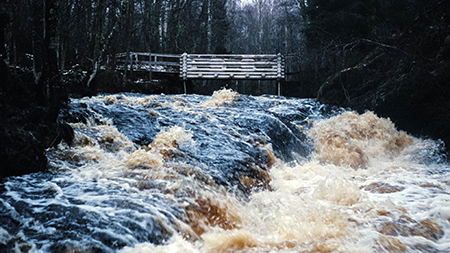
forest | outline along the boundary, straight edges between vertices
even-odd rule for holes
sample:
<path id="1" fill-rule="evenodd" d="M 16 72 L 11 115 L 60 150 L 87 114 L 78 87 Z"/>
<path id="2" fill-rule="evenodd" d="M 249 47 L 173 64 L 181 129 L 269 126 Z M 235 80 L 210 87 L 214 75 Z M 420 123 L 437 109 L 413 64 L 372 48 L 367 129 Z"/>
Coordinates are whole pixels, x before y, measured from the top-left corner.
<path id="1" fill-rule="evenodd" d="M 344 0 L 340 1 L 308 0 L 88 0 L 84 1 L 70 0 L 8 0 L 1 5 L 2 23 L 4 31 L 2 57 L 11 66 L 19 66 L 33 71 L 36 82 L 46 70 L 61 75 L 75 66 L 90 73 L 97 70 L 102 66 L 113 68 L 115 54 L 126 52 L 146 52 L 171 54 L 192 53 L 282 54 L 286 57 L 289 86 L 296 96 L 315 97 L 318 90 L 327 78 L 344 69 L 355 66 L 368 56 L 378 50 L 409 54 L 413 53 L 396 45 L 401 36 L 419 19 L 435 18 L 437 22 L 433 28 L 433 33 L 439 32 L 444 36 L 448 27 L 446 14 L 439 15 L 448 5 L 445 1 L 399 0 Z M 446 38 L 438 38 L 444 43 Z"/>
<path id="2" fill-rule="evenodd" d="M 9 0 L 1 6 L 5 31 L 3 57 L 10 65 L 31 68 L 37 80 L 47 64 L 51 64 L 56 73 L 66 71 L 77 65 L 83 70 L 92 71 L 101 66 L 114 63 L 114 54 L 125 52 L 146 52 L 171 54 L 192 53 L 218 53 L 257 54 L 280 53 L 285 56 L 289 68 L 290 80 L 305 80 L 301 85 L 311 86 L 306 95 L 311 96 L 323 82 L 326 77 L 353 64 L 374 47 L 389 48 L 395 38 L 422 13 L 437 7 L 432 4 L 423 5 L 419 0 L 394 1 L 382 0 L 346 0 L 342 1 L 304 0 L 122 0 L 88 0 L 84 1 L 68 0 Z"/>
<path id="3" fill-rule="evenodd" d="M 450 5 L 448 1 L 430 0 L 180 0 L 7 0 L 0 3 L 0 66 L 2 125 L 2 139 L 12 140 L 2 143 L 2 157 L 21 157 L 29 141 L 10 138 L 17 129 L 12 126 L 20 125 L 23 133 L 18 139 L 34 131 L 33 139 L 37 139 L 41 150 L 64 136 L 70 136 L 70 129 L 56 122 L 58 113 L 70 96 L 82 96 L 96 93 L 126 91 L 112 87 L 124 87 L 128 76 L 116 74 L 114 67 L 114 55 L 125 52 L 145 52 L 175 54 L 187 53 L 283 54 L 288 67 L 282 93 L 292 96 L 318 98 L 321 102 L 352 108 L 358 111 L 371 110 L 383 116 L 392 118 L 402 128 L 413 133 L 449 140 L 450 107 L 448 101 L 450 77 Z M 39 160 L 16 159 L 22 163 L 45 164 L 45 157 L 40 150 Z M 19 142 L 26 146 L 13 149 Z M 109 91 L 104 85 L 110 85 Z M 115 80 L 116 86 L 110 84 Z"/>

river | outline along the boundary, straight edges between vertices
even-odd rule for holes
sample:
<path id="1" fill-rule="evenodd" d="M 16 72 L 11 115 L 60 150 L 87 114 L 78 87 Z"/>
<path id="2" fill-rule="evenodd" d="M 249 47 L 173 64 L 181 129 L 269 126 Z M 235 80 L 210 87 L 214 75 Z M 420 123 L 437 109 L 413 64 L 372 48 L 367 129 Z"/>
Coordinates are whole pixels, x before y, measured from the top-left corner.
<path id="1" fill-rule="evenodd" d="M 311 252 L 450 252 L 450 167 L 442 150 L 442 142 L 410 135 L 396 128 L 394 123 L 371 112 L 360 114 L 349 110 L 320 104 L 314 100 L 271 96 L 246 96 L 224 88 L 211 96 L 193 95 L 147 95 L 128 93 L 71 99 L 68 111 L 60 117 L 71 124 L 75 134 L 74 141 L 70 145 L 63 142 L 47 151 L 50 167 L 49 171 L 4 179 L 0 184 L 0 252 Z"/>

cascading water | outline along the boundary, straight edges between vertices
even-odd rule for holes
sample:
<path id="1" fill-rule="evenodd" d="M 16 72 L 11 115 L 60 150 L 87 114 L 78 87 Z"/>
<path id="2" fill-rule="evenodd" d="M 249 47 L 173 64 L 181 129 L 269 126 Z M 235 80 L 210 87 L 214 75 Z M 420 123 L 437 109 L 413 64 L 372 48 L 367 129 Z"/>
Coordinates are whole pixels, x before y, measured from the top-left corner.
<path id="1" fill-rule="evenodd" d="M 109 95 L 71 100 L 69 112 L 60 116 L 70 123 L 76 135 L 72 144 L 61 143 L 47 152 L 51 167 L 50 172 L 7 178 L 0 185 L 0 251 L 5 252 L 450 252 L 450 170 L 440 151 L 441 142 L 413 137 L 396 129 L 393 123 L 370 112 L 362 114 L 322 105 L 310 99 L 298 99 L 270 96 L 244 96 L 230 90 L 220 90 L 211 96 L 185 95 L 178 96 L 129 94 Z"/>

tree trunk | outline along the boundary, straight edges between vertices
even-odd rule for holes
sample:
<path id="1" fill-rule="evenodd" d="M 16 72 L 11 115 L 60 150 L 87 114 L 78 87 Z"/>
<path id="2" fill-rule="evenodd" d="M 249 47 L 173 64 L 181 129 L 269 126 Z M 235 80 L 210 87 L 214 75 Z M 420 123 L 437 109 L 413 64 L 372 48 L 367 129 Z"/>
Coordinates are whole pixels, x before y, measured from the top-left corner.
<path id="1" fill-rule="evenodd" d="M 95 57 L 93 61 L 93 71 L 87 83 L 87 87 L 90 87 L 100 67 L 102 60 L 104 59 L 113 39 L 116 35 L 118 29 L 121 25 L 123 21 L 128 15 L 133 5 L 134 1 L 132 0 L 122 2 L 120 13 L 120 17 L 118 20 L 114 20 L 115 24 L 114 24 L 112 29 L 106 37 L 102 36 L 97 40 L 95 45 L 96 51 Z M 101 29 L 100 33 L 105 34 L 107 33 L 106 28 L 107 30 L 107 25 L 101 25 L 102 29 Z M 106 23 L 106 17 L 105 12 L 103 12 L 102 18 L 98 20 L 99 22 Z M 103 11 L 107 11 L 106 10 L 106 5 L 104 7 Z"/>
<path id="2" fill-rule="evenodd" d="M 44 20 L 43 16 L 44 16 L 44 0 L 33 0 L 32 4 L 33 34 L 32 50 L 33 52 L 33 73 L 35 78 L 35 82 L 38 83 L 42 72 L 42 66 L 43 54 L 42 50 L 43 46 L 43 33 L 44 35 L 42 19 Z M 36 92 L 40 93 L 42 91 L 38 87 Z"/>
<path id="3" fill-rule="evenodd" d="M 56 53 L 57 45 L 56 35 L 57 31 L 57 17 L 56 0 L 44 0 L 44 23 L 43 46 L 43 65 L 41 78 L 39 79 L 38 86 L 45 92 L 43 92 L 46 97 L 47 101 L 56 99 L 54 94 L 53 94 L 55 86 L 59 84 L 60 78 L 58 69 L 57 58 L 57 51 Z"/>
<path id="4" fill-rule="evenodd" d="M 55 0 L 33 0 L 33 21 L 34 25 L 33 38 L 33 67 L 36 83 L 36 92 L 38 100 L 38 103 L 43 105 L 47 103 L 53 98 L 52 95 L 53 88 L 59 80 L 59 75 L 57 65 L 56 47 L 57 13 Z"/>
<path id="5" fill-rule="evenodd" d="M 125 30 L 127 35 L 126 38 L 126 55 L 125 64 L 124 75 L 123 80 L 125 84 L 129 78 L 130 73 L 132 70 L 132 61 L 130 57 L 131 39 L 131 26 L 133 25 L 132 20 L 132 9 L 134 6 L 134 1 L 132 0 L 128 0 L 128 2 L 123 16 L 126 20 L 125 21 Z M 130 69 L 128 69 L 128 64 L 130 67 Z"/>
<path id="6" fill-rule="evenodd" d="M 9 15 L 5 12 L 0 12 L 0 59 L 6 59 L 7 57 L 5 45 L 5 37 L 4 30 L 9 21 Z"/>
<path id="7" fill-rule="evenodd" d="M 211 0 L 207 0 L 207 49 L 206 47 L 207 53 L 212 53 L 212 15 L 211 4 Z"/>

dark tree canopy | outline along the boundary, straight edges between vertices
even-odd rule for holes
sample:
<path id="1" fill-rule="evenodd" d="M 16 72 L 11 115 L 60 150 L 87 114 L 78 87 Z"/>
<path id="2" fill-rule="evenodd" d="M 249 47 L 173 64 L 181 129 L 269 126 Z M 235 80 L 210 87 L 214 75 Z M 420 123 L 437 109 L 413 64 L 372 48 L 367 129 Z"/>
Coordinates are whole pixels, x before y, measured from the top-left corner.
<path id="1" fill-rule="evenodd" d="M 357 1 L 349 0 L 333 1 L 317 0 L 307 1 L 309 2 L 304 12 L 308 18 L 308 24 L 305 30 L 305 34 L 308 40 L 310 46 L 317 46 L 331 41 L 334 43 L 347 43 L 353 40 L 362 38 L 371 39 L 383 39 L 402 29 L 413 21 L 418 16 L 419 8 L 419 1 L 415 0 L 363 0 Z"/>

